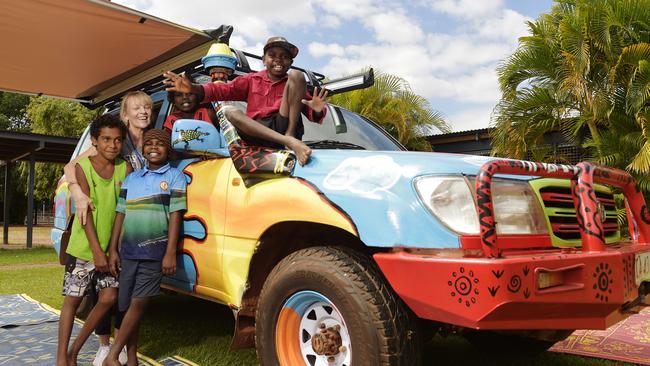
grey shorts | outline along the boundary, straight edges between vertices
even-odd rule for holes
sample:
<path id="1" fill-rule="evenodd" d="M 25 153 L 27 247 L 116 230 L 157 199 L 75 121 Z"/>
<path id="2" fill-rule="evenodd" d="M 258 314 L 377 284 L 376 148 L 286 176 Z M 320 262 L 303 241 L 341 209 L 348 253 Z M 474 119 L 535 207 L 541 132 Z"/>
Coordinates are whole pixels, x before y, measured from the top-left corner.
<path id="1" fill-rule="evenodd" d="M 118 288 L 118 280 L 108 272 L 100 272 L 95 269 L 94 262 L 77 258 L 67 253 L 66 257 L 64 278 L 62 291 L 62 295 L 67 296 L 82 297 L 88 294 L 89 290 L 94 286 L 96 293 L 105 288 Z"/>
<path id="2" fill-rule="evenodd" d="M 119 310 L 124 311 L 128 308 L 132 298 L 136 298 L 151 297 L 159 295 L 162 276 L 162 261 L 148 260 L 137 260 L 121 259 L 121 269 L 119 278 L 120 282 L 118 300 Z"/>

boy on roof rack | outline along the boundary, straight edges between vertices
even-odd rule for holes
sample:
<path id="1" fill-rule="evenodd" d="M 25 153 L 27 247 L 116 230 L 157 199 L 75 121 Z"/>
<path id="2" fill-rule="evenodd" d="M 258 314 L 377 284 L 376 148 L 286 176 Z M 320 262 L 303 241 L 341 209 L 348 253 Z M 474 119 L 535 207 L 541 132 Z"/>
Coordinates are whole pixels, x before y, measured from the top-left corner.
<path id="1" fill-rule="evenodd" d="M 203 101 L 247 101 L 247 109 L 245 114 L 236 108 L 229 108 L 225 111 L 226 117 L 241 133 L 243 139 L 250 144 L 282 149 L 285 146 L 294 151 L 301 165 L 305 164 L 311 154 L 311 149 L 300 140 L 304 131 L 300 114 L 304 111 L 310 121 L 321 122 L 325 115 L 327 91 L 315 89 L 312 97 L 307 93 L 304 75 L 298 71 L 288 72 L 299 49 L 282 37 L 270 37 L 264 47 L 262 60 L 266 70 L 239 76 L 230 83 L 210 83 L 202 85 L 194 84 L 184 75 L 178 75 L 169 71 L 164 73 L 166 90 L 184 93 L 195 93 L 201 96 Z"/>

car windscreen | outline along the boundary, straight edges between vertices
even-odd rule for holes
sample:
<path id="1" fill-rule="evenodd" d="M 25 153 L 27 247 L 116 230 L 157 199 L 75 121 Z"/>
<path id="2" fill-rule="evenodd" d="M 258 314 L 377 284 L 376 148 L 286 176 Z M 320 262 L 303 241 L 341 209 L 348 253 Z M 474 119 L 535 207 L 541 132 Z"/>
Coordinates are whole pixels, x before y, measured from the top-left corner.
<path id="1" fill-rule="evenodd" d="M 400 145 L 378 126 L 358 114 L 349 111 L 335 106 L 330 106 L 322 124 L 312 122 L 303 117 L 303 122 L 305 130 L 302 140 L 306 142 L 310 147 L 318 149 L 363 149 L 375 151 L 398 151 L 403 149 Z"/>

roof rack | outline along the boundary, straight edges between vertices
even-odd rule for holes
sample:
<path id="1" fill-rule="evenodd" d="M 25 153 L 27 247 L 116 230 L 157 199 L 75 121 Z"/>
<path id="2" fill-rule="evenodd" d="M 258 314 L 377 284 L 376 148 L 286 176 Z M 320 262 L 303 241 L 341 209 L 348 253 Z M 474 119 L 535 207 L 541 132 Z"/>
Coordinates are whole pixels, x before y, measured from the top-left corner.
<path id="1" fill-rule="evenodd" d="M 374 84 L 374 74 L 372 68 L 361 73 L 332 80 L 327 80 L 324 75 L 316 72 L 291 65 L 291 69 L 298 70 L 306 74 L 308 79 L 307 86 L 308 90 L 312 93 L 314 87 L 322 87 L 328 89 L 328 95 L 333 95 L 357 89 L 364 89 Z M 251 69 L 248 58 L 262 60 L 262 56 L 231 48 L 237 59 L 237 67 L 231 79 L 232 80 L 238 76 L 257 71 Z M 171 70 L 173 72 L 178 74 L 184 72 L 193 80 L 198 77 L 206 75 L 203 69 L 200 58 L 181 67 Z M 162 82 L 164 79 L 162 75 L 136 86 L 131 90 L 140 90 L 150 95 L 164 90 L 165 87 Z M 110 110 L 117 107 L 121 98 L 126 92 L 114 95 L 110 98 L 99 103 L 92 103 L 84 104 L 87 108 L 94 109 L 101 107 L 105 107 Z"/>

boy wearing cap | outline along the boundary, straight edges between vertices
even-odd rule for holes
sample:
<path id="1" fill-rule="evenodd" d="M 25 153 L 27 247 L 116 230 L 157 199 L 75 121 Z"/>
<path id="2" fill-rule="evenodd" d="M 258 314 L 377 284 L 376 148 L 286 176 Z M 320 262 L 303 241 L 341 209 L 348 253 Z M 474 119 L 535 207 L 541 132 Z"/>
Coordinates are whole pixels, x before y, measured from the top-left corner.
<path id="1" fill-rule="evenodd" d="M 304 131 L 300 114 L 304 111 L 309 120 L 320 122 L 325 115 L 327 91 L 315 89 L 313 97 L 307 94 L 304 75 L 299 71 L 288 72 L 299 49 L 282 37 L 270 37 L 266 43 L 262 60 L 266 69 L 259 72 L 247 74 L 236 78 L 230 83 L 192 84 L 188 78 L 171 72 L 164 73 L 167 90 L 188 93 L 192 92 L 202 96 L 204 101 L 225 101 L 234 100 L 247 102 L 246 114 L 234 108 L 228 108 L 225 112 L 227 118 L 241 133 L 244 140 L 256 145 L 278 148 L 286 146 L 294 151 L 301 165 L 305 164 L 311 153 L 311 149 L 300 140 Z"/>
<path id="2" fill-rule="evenodd" d="M 186 208 L 186 180 L 184 174 L 179 170 L 170 166 L 167 160 L 171 147 L 169 133 L 161 129 L 151 129 L 144 133 L 143 154 L 147 161 L 146 167 L 130 174 L 123 183 L 116 209 L 116 216 L 109 250 L 110 256 L 110 270 L 115 276 L 119 272 L 120 284 L 118 302 L 120 311 L 126 310 L 119 333 L 116 338 L 113 347 L 104 361 L 103 365 L 120 365 L 118 361 L 119 350 L 127 344 L 128 365 L 137 365 L 137 338 L 140 321 L 151 298 L 159 294 L 162 276 L 175 274 L 176 268 L 176 251 L 182 219 L 182 213 Z"/>

